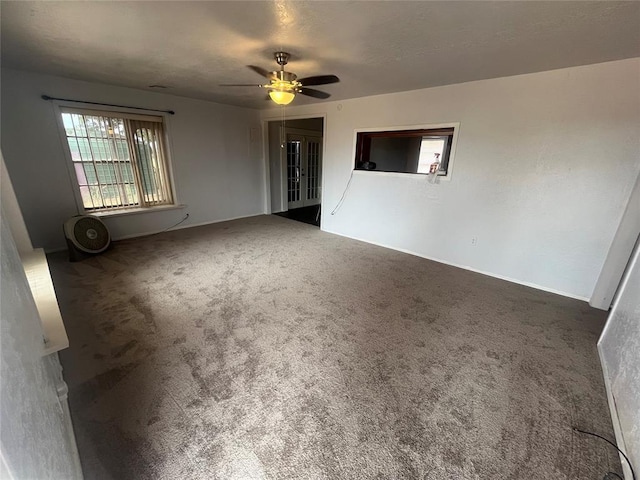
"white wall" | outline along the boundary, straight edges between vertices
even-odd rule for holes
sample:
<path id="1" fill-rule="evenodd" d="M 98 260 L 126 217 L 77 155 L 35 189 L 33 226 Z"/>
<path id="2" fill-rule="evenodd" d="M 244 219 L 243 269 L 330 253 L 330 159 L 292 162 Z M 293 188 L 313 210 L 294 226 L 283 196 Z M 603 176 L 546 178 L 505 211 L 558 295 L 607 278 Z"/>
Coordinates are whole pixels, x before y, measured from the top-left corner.
<path id="1" fill-rule="evenodd" d="M 182 226 L 219 221 L 231 218 L 264 213 L 264 166 L 261 159 L 260 124 L 258 111 L 157 93 L 85 82 L 3 68 L 1 80 L 1 139 L 4 156 L 33 245 L 50 250 L 66 247 L 61 227 L 65 220 L 78 213 L 52 103 L 40 99 L 41 95 L 150 108 L 175 110 L 176 114 L 168 117 L 174 177 L 178 202 L 188 205 L 185 209 L 146 213 L 106 219 L 113 237 L 117 238 L 162 230 L 176 223 L 188 212 L 191 216 Z"/>
<path id="2" fill-rule="evenodd" d="M 77 479 L 82 478 L 65 396 L 59 400 L 57 388 L 64 385 L 57 354 L 42 357 L 43 347 L 43 334 L 38 314 L 9 226 L 3 212 L 0 226 L 1 296 L 0 316 L 1 320 L 0 403 L 0 454 L 3 465 L 0 469 L 3 478 L 28 479 Z"/>
<path id="3" fill-rule="evenodd" d="M 281 165 L 281 122 L 274 122 L 267 123 L 268 141 L 268 156 L 270 184 L 270 205 L 272 213 L 283 211 L 282 204 L 283 196 L 287 194 L 283 191 L 286 185 L 286 179 L 283 184 L 283 176 Z"/>
<path id="4" fill-rule="evenodd" d="M 640 168 L 639 142 L 640 108 L 640 58 L 365 98 L 287 108 L 287 115 L 295 117 L 326 114 L 322 229 L 368 241 L 583 299 L 591 294 Z M 356 171 L 342 208 L 333 217 L 329 213 L 339 201 L 354 165 L 355 129 L 364 128 L 461 122 L 451 181 L 431 182 L 423 176 Z M 264 111 L 263 119 L 277 115 L 272 111 Z M 472 246 L 471 237 L 477 237 L 477 245 Z"/>
<path id="5" fill-rule="evenodd" d="M 640 241 L 635 248 L 616 299 L 613 306 L 598 345 L 606 381 L 607 389 L 617 441 L 620 447 L 624 448 L 636 471 L 640 468 L 640 300 Z M 627 478 L 631 478 L 630 472 L 626 468 Z"/>

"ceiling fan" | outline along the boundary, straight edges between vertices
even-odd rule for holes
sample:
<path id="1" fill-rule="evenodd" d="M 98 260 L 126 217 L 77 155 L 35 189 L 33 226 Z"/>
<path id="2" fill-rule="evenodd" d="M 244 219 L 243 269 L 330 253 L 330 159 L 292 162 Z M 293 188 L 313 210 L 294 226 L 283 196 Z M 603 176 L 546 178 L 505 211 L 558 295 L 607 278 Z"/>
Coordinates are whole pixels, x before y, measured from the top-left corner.
<path id="1" fill-rule="evenodd" d="M 336 83 L 340 81 L 338 77 L 334 75 L 322 75 L 314 76 L 298 79 L 296 75 L 290 72 L 285 71 L 284 68 L 288 62 L 290 57 L 289 53 L 279 51 L 274 53 L 275 59 L 281 69 L 270 72 L 260 67 L 248 65 L 248 68 L 268 79 L 270 83 L 264 84 L 222 84 L 219 86 L 247 86 L 264 88 L 268 90 L 269 98 L 279 105 L 286 105 L 292 102 L 296 94 L 300 94 L 321 99 L 326 99 L 330 97 L 328 93 L 306 87 Z"/>

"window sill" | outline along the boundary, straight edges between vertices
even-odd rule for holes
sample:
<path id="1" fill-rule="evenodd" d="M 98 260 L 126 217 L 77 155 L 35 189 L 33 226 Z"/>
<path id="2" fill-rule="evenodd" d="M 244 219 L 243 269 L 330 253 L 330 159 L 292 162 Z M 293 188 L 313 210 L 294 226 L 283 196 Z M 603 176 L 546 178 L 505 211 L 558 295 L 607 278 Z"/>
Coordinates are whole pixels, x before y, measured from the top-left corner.
<path id="1" fill-rule="evenodd" d="M 389 177 L 402 178 L 427 179 L 432 178 L 430 179 L 436 178 L 438 181 L 438 183 L 443 180 L 445 181 L 449 181 L 451 177 L 450 172 L 446 174 L 439 174 L 435 175 L 420 173 L 394 172 L 387 171 L 375 170 L 353 169 L 354 174 L 367 176 L 370 175 L 376 175 L 381 177 L 385 176 Z"/>
<path id="2" fill-rule="evenodd" d="M 86 215 L 91 215 L 102 218 L 110 218 L 137 214 L 148 213 L 171 210 L 183 209 L 188 206 L 184 204 L 175 204 L 173 205 L 167 205 L 151 207 L 143 207 L 105 211 L 99 211 L 95 212 L 89 211 L 85 212 Z"/>

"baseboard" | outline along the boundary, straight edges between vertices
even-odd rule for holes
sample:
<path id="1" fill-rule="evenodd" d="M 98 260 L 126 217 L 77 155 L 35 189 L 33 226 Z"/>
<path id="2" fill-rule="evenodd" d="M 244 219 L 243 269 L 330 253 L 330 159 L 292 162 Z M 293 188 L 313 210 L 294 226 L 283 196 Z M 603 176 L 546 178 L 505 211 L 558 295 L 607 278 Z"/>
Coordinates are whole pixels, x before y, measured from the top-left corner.
<path id="1" fill-rule="evenodd" d="M 60 248 L 47 249 L 43 249 L 46 255 L 47 254 L 51 254 L 60 252 L 64 252 L 68 250 L 67 247 L 58 247 Z"/>
<path id="2" fill-rule="evenodd" d="M 420 254 L 409 250 L 371 241 L 322 228 L 322 230 L 329 233 L 374 245 L 408 254 L 429 260 L 470 271 L 495 278 L 543 291 L 578 300 L 588 302 L 589 298 L 565 292 L 536 284 L 522 281 L 490 272 L 479 270 L 469 266 L 454 263 L 441 259 Z"/>
<path id="3" fill-rule="evenodd" d="M 147 236 L 165 232 L 207 225 L 246 218 L 264 215 L 264 213 L 256 213 L 254 214 L 232 217 L 219 220 L 210 221 L 193 224 L 179 225 L 165 230 L 161 230 L 138 233 L 127 235 L 112 237 L 112 241 L 116 241 Z M 67 247 L 59 247 L 61 248 L 45 249 L 45 253 L 49 254 L 67 251 Z"/>
<path id="4" fill-rule="evenodd" d="M 262 213 L 257 213 L 253 214 L 245 215 L 210 221 L 202 222 L 194 224 L 179 225 L 168 229 L 147 232 L 121 236 L 116 237 L 112 237 L 113 242 L 114 241 L 124 240 L 128 239 L 142 237 L 172 231 L 196 227 L 208 225 L 241 219 L 265 215 Z"/>
<path id="5" fill-rule="evenodd" d="M 597 347 L 603 376 L 609 409 L 617 445 L 619 449 L 626 453 L 627 451 L 617 411 L 617 409 L 610 382 L 610 377 L 604 360 L 604 356 L 602 350 L 601 343 L 598 342 Z M 630 480 L 632 479 L 631 470 L 622 455 L 619 455 L 622 466 L 625 479 Z"/>

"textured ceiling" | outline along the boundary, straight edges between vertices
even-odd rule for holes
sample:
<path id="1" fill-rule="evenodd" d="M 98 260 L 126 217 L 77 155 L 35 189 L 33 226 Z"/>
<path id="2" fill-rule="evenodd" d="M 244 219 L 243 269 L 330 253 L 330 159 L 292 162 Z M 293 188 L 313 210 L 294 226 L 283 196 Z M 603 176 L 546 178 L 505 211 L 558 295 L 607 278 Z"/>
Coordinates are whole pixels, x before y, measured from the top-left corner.
<path id="1" fill-rule="evenodd" d="M 640 2 L 541 2 L 454 2 L 402 1 L 384 2 L 311 2 L 276 0 L 252 2 L 1 2 L 1 41 L 3 66 L 104 83 L 146 89 L 155 84 L 167 86 L 166 93 L 255 108 L 267 108 L 273 104 L 264 100 L 265 92 L 257 88 L 219 87 L 219 83 L 260 83 L 262 78 L 245 66 L 251 64 L 274 70 L 273 51 L 282 49 L 293 54 L 287 69 L 301 77 L 320 74 L 336 74 L 342 79 L 340 84 L 317 87 L 340 99 L 416 89 L 640 56 Z M 319 101 L 298 95 L 294 105 Z"/>

